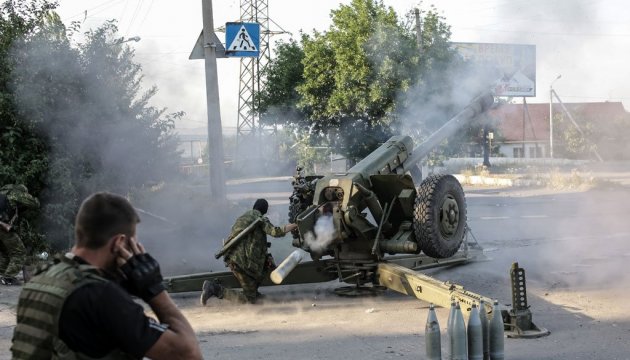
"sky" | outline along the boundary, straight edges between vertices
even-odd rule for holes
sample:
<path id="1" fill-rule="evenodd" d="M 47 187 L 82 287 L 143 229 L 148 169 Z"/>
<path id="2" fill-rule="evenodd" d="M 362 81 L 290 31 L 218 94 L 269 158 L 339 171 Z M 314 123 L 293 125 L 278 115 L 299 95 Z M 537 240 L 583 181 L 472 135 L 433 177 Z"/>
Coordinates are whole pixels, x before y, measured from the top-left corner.
<path id="1" fill-rule="evenodd" d="M 550 83 L 564 102 L 587 102 L 622 101 L 626 109 L 630 109 L 630 86 L 627 77 L 630 53 L 630 9 L 623 0 L 440 0 L 419 2 L 415 0 L 383 0 L 384 4 L 392 7 L 401 17 L 415 7 L 426 10 L 433 4 L 451 26 L 451 41 L 458 42 L 506 43 L 536 45 L 537 62 L 536 67 L 536 97 L 527 98 L 528 103 L 549 102 Z M 202 28 L 201 0 L 59 0 L 58 14 L 67 25 L 73 20 L 81 22 L 84 30 L 98 26 L 107 20 L 114 19 L 118 22 L 120 36 L 128 38 L 139 36 L 141 41 L 127 43 L 136 49 L 136 61 L 143 66 L 144 86 L 156 85 L 160 91 L 153 99 L 153 105 L 164 107 L 173 112 L 182 110 L 186 112 L 186 118 L 175 125 L 178 129 L 204 128 L 207 120 L 206 111 L 204 61 L 187 59 Z M 274 30 L 284 30 L 288 34 L 272 36 L 271 42 L 299 37 L 300 30 L 310 34 L 315 29 L 323 32 L 331 25 L 330 11 L 350 0 L 268 0 L 269 15 L 275 24 Z M 222 124 L 226 133 L 233 132 L 237 124 L 238 86 L 239 82 L 239 58 L 217 59 Z M 214 0 L 213 5 L 215 27 L 240 19 L 240 0 Z"/>

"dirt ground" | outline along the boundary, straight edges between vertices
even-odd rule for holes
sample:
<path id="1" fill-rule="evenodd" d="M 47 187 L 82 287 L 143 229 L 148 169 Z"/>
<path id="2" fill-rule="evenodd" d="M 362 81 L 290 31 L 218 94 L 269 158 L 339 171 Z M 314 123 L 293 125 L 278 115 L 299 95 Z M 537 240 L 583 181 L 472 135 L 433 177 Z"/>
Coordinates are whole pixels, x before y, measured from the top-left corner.
<path id="1" fill-rule="evenodd" d="M 515 260 L 526 264 L 528 297 L 535 324 L 551 330 L 551 336 L 535 339 L 505 339 L 505 359 L 630 359 L 630 304 L 628 300 L 630 276 L 626 276 L 627 264 L 630 259 L 627 231 L 604 229 L 601 237 L 584 239 L 592 246 L 578 248 L 569 245 L 575 242 L 574 236 L 560 237 L 549 240 L 523 237 L 514 241 L 479 241 L 485 249 L 487 260 L 449 268 L 435 269 L 427 273 L 441 280 L 451 280 L 470 290 L 510 304 L 508 269 Z M 205 359 L 367 359 L 424 358 L 424 330 L 428 309 L 428 303 L 389 291 L 379 296 L 359 299 L 338 297 L 331 290 L 341 285 L 336 281 L 322 284 L 282 286 L 261 289 L 268 296 L 260 305 L 233 305 L 212 297 L 206 308 L 198 305 L 198 293 L 173 294 L 174 298 L 196 330 Z M 0 360 L 11 359 L 8 351 L 15 322 L 15 307 L 20 287 L 1 287 L 0 292 Z M 529 197 L 551 192 L 547 190 L 498 191 L 497 197 Z M 448 358 L 445 329 L 449 309 L 438 308 L 437 313 L 443 334 L 442 345 L 443 358 Z M 572 257 L 571 261 L 553 262 L 553 256 L 537 259 L 540 253 L 556 255 L 556 259 Z M 622 208 L 630 191 L 625 187 Z M 592 197 L 612 196 L 595 192 Z"/>
<path id="2" fill-rule="evenodd" d="M 205 359 L 365 359 L 424 358 L 424 328 L 429 304 L 389 291 L 378 297 L 360 299 L 342 298 L 331 293 L 337 282 L 316 285 L 296 285 L 264 289 L 267 296 L 263 304 L 250 306 L 231 305 L 213 298 L 205 308 L 198 306 L 198 293 L 174 295 L 176 301 L 195 328 Z M 535 323 L 550 330 L 551 336 L 538 339 L 505 339 L 505 359 L 630 359 L 630 305 L 626 300 L 627 288 L 577 288 L 530 280 L 528 290 Z M 452 269 L 441 270 L 434 276 L 458 278 L 469 289 L 501 299 L 509 299 L 508 282 L 503 273 L 492 277 L 478 275 L 488 263 L 475 263 Z M 10 359 L 8 351 L 15 320 L 15 303 L 20 288 L 2 288 L 0 308 L 0 359 Z M 437 313 L 444 335 L 448 309 L 438 308 Z M 443 358 L 447 358 L 446 335 L 442 340 Z"/>

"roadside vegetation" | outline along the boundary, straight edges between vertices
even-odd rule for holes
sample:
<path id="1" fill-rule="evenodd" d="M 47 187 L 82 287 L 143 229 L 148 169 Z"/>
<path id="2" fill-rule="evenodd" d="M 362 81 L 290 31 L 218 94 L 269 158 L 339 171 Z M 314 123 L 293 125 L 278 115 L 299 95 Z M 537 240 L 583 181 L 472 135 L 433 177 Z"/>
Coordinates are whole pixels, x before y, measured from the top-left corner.
<path id="1" fill-rule="evenodd" d="M 99 28 L 82 31 L 77 23 L 65 26 L 55 12 L 57 2 L 49 0 L 5 0 L 0 6 L 0 184 L 17 183 L 25 184 L 33 195 L 38 197 L 42 205 L 39 210 L 21 214 L 20 235 L 31 254 L 46 250 L 67 248 L 73 237 L 73 219 L 81 200 L 94 191 L 108 190 L 135 198 L 145 191 L 155 191 L 176 174 L 179 159 L 172 131 L 175 121 L 182 116 L 181 112 L 167 113 L 165 109 L 150 106 L 149 101 L 157 90 L 154 86 L 143 90 L 141 66 L 134 61 L 134 51 L 123 38 L 118 36 L 115 22 L 106 22 Z"/>

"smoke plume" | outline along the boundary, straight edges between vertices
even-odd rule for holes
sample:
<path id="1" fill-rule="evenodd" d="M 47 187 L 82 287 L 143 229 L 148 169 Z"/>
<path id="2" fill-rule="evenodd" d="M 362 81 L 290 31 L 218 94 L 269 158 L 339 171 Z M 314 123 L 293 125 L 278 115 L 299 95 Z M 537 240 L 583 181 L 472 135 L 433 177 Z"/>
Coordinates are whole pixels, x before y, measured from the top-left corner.
<path id="1" fill-rule="evenodd" d="M 334 217 L 325 215 L 318 218 L 314 227 L 314 233 L 310 232 L 305 234 L 304 239 L 307 244 L 313 252 L 320 253 L 324 252 L 330 244 L 335 238 L 335 229 L 333 219 Z"/>

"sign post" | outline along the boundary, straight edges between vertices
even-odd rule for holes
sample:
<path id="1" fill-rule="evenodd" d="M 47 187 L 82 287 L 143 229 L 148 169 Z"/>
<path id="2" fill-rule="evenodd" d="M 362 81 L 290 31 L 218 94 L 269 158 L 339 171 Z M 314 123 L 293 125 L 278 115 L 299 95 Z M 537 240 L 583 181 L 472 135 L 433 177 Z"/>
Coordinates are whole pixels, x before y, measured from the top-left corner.
<path id="1" fill-rule="evenodd" d="M 225 190 L 224 161 L 223 143 L 218 86 L 218 81 L 216 57 L 216 45 L 212 46 L 216 37 L 214 33 L 212 5 L 212 0 L 202 0 L 203 28 L 203 50 L 205 63 L 206 96 L 207 104 L 208 140 L 209 164 L 210 186 L 211 196 L 213 200 L 223 202 L 226 198 Z"/>

